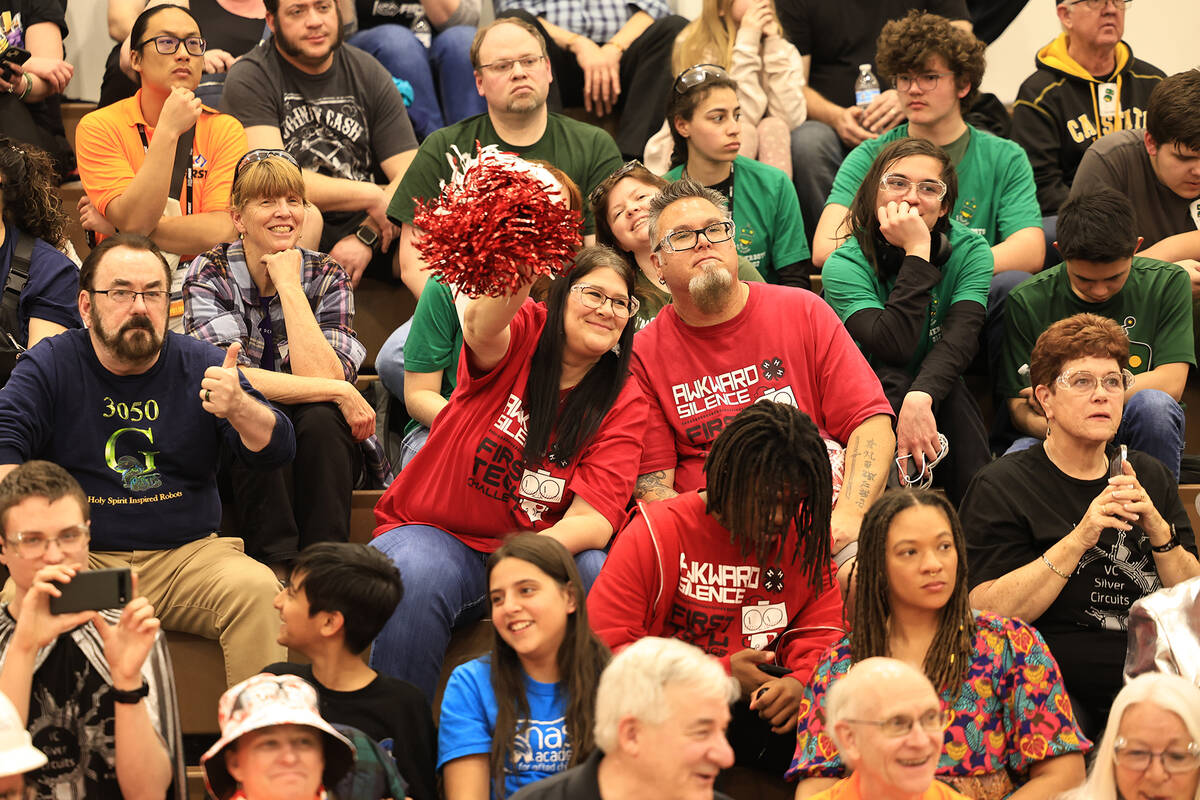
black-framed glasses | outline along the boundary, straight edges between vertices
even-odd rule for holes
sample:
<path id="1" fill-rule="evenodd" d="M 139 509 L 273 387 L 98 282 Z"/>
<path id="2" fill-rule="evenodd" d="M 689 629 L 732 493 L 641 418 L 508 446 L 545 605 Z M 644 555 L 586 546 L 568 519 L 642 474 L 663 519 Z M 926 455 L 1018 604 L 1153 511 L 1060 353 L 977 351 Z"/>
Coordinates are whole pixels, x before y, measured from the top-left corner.
<path id="1" fill-rule="evenodd" d="M 907 194 L 914 184 L 916 185 L 918 196 L 931 201 L 940 201 L 946 196 L 948 189 L 947 185 L 939 180 L 930 180 L 914 181 L 898 173 L 887 173 L 880 179 L 880 186 L 891 195 L 901 196 Z"/>
<path id="2" fill-rule="evenodd" d="M 1073 0 L 1067 5 L 1076 6 L 1084 3 L 1090 9 L 1098 11 L 1102 10 L 1111 2 L 1117 10 L 1127 9 L 1133 0 Z"/>
<path id="3" fill-rule="evenodd" d="M 629 297 L 616 297 L 610 296 L 591 284 L 579 283 L 570 287 L 570 291 L 578 294 L 581 302 L 586 308 L 594 310 L 602 308 L 606 301 L 610 303 L 615 317 L 622 319 L 626 319 L 635 314 L 640 307 L 640 303 L 637 298 Z"/>
<path id="4" fill-rule="evenodd" d="M 301 170 L 300 165 L 294 156 L 285 150 L 274 148 L 255 148 L 247 152 L 238 162 L 235 168 L 233 182 L 236 183 L 243 170 L 251 164 L 271 158 L 281 158 Z"/>
<path id="5" fill-rule="evenodd" d="M 701 229 L 675 229 L 667 232 L 655 249 L 663 248 L 670 252 L 683 252 L 694 248 L 698 244 L 701 233 L 712 246 L 732 239 L 734 228 L 732 221 L 719 221 L 708 225 Z"/>
<path id="6" fill-rule="evenodd" d="M 724 79 L 733 80 L 727 71 L 718 65 L 705 63 L 692 66 L 686 69 L 677 76 L 673 84 L 674 92 L 678 94 L 685 94 L 691 89 L 713 79 L 723 78 Z"/>
<path id="7" fill-rule="evenodd" d="M 955 76 L 952 72 L 932 72 L 916 75 L 910 75 L 904 74 L 895 76 L 892 80 L 893 87 L 902 92 L 908 92 L 914 84 L 923 92 L 933 91 L 937 86 L 941 78 Z"/>
<path id="8" fill-rule="evenodd" d="M 861 724 L 877 726 L 883 735 L 889 738 L 899 738 L 907 735 L 916 725 L 929 734 L 942 734 L 950 721 L 939 709 L 929 709 L 916 718 L 906 714 L 897 715 L 883 720 L 868 720 L 844 719 L 838 721 L 854 724 Z"/>
<path id="9" fill-rule="evenodd" d="M 1200 767 L 1200 746 L 1193 742 L 1188 742 L 1186 747 L 1178 746 L 1161 751 L 1153 751 L 1143 746 L 1131 744 L 1123 737 L 1119 737 L 1114 743 L 1114 759 L 1119 766 L 1138 772 L 1143 772 L 1149 769 L 1154 759 L 1158 759 L 1167 773 L 1184 773 L 1194 771 Z"/>
<path id="10" fill-rule="evenodd" d="M 136 49 L 140 49 L 153 41 L 158 53 L 164 55 L 171 55 L 177 52 L 181 41 L 190 56 L 201 56 L 205 53 L 207 45 L 206 40 L 199 36 L 192 36 L 181 39 L 177 37 L 168 35 L 162 35 L 146 39 L 138 45 Z"/>
<path id="11" fill-rule="evenodd" d="M 627 176 L 636 168 L 647 169 L 640 160 L 634 159 L 626 162 L 597 185 L 588 196 L 587 201 L 589 205 L 594 207 L 620 180 Z"/>
<path id="12" fill-rule="evenodd" d="M 1083 395 L 1092 395 L 1098 386 L 1102 387 L 1105 393 L 1112 394 L 1122 393 L 1129 390 L 1134 385 L 1135 379 L 1134 375 L 1126 368 L 1118 372 L 1111 372 L 1099 377 L 1090 372 L 1081 370 L 1069 370 L 1059 375 L 1055 380 L 1058 384 L 1076 394 Z"/>
<path id="13" fill-rule="evenodd" d="M 163 303 L 169 297 L 169 292 L 165 290 L 154 290 L 136 291 L 122 288 L 120 289 L 99 290 L 95 289 L 91 290 L 92 294 L 106 295 L 115 304 L 119 306 L 130 306 L 136 297 L 141 296 L 147 307 Z"/>
<path id="14" fill-rule="evenodd" d="M 30 559 L 41 558 L 51 542 L 55 542 L 63 553 L 76 553 L 84 546 L 90 537 L 90 526 L 87 522 L 68 527 L 59 531 L 57 536 L 49 536 L 40 531 L 16 532 L 8 541 L 15 545 L 19 555 L 23 558 Z"/>
<path id="15" fill-rule="evenodd" d="M 496 75 L 506 75 L 511 73 L 515 65 L 519 63 L 525 73 L 535 69 L 547 57 L 542 54 L 525 56 L 515 59 L 503 59 L 481 65 L 477 69 L 482 71 L 486 70 Z"/>

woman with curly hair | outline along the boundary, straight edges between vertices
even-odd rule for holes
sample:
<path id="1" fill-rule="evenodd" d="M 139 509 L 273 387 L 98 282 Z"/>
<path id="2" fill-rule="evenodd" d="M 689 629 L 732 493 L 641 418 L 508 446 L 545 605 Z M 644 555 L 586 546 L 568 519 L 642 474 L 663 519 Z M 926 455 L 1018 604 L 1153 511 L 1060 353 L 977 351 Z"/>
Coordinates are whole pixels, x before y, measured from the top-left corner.
<path id="1" fill-rule="evenodd" d="M 27 281 L 21 289 L 14 320 L 8 321 L 4 312 L 0 310 L 0 334 L 18 349 L 27 349 L 42 339 L 72 328 L 83 327 L 77 305 L 79 291 L 78 268 L 61 250 L 69 245 L 65 231 L 67 219 L 55 189 L 57 183 L 52 160 L 46 152 L 0 135 L 0 216 L 4 222 L 0 234 L 0 288 L 7 282 L 14 254 L 23 254 L 29 261 Z"/>
<path id="2" fill-rule="evenodd" d="M 1083 755 L 1090 745 L 1077 726 L 1055 661 L 1039 632 L 1020 620 L 972 610 L 967 596 L 966 547 L 962 526 L 951 504 L 939 492 L 917 490 L 888 492 L 873 505 L 862 522 L 855 575 L 857 582 L 851 632 L 834 645 L 817 667 L 801 701 L 796 753 L 787 777 L 801 779 L 796 798 L 807 798 L 845 776 L 845 767 L 823 722 L 826 691 L 856 663 L 877 656 L 896 658 L 922 670 L 938 691 L 943 705 L 944 743 L 937 771 L 938 778 L 974 800 L 999 800 L 1003 798 L 1050 798 L 1083 782 L 1085 776 Z M 889 733 L 890 720 L 883 722 L 882 734 L 904 736 L 912 726 Z"/>

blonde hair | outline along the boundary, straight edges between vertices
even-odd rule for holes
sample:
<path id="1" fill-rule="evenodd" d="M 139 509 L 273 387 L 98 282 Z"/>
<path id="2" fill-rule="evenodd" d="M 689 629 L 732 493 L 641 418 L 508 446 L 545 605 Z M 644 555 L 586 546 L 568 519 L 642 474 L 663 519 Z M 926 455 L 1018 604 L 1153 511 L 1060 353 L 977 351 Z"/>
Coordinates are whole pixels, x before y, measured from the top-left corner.
<path id="1" fill-rule="evenodd" d="M 677 75 L 692 65 L 711 62 L 728 70 L 731 64 L 733 47 L 738 28 L 731 16 L 732 0 L 703 0 L 700 15 L 683 29 L 677 37 L 672 57 L 672 73 Z M 770 0 L 772 11 L 778 19 L 774 0 Z"/>
<path id="2" fill-rule="evenodd" d="M 302 202 L 307 202 L 303 178 L 300 169 L 285 159 L 278 157 L 268 157 L 245 166 L 237 176 L 231 191 L 230 202 L 232 208 L 242 210 L 250 202 L 256 199 L 290 196 L 298 196 Z"/>

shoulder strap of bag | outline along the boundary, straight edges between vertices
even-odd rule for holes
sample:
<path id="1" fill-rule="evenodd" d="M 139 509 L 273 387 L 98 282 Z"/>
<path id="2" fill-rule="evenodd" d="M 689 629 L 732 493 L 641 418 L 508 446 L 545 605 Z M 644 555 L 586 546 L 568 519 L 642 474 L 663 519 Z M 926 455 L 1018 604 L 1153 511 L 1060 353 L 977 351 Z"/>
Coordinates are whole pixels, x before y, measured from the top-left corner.
<path id="1" fill-rule="evenodd" d="M 3 295 L 0 301 L 0 329 L 15 336 L 20 329 L 18 314 L 18 309 L 20 296 L 28 280 L 34 239 L 32 235 L 18 233 L 10 265 L 8 276 L 3 289 Z"/>

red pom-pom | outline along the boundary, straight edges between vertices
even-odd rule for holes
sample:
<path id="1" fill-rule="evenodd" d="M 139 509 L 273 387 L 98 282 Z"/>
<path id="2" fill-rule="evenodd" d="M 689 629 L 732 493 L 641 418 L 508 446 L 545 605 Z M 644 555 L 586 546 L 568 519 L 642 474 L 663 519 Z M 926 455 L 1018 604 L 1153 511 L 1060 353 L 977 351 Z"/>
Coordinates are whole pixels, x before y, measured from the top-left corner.
<path id="1" fill-rule="evenodd" d="M 501 153 L 496 146 L 478 147 L 477 159 L 459 154 L 455 173 L 432 203 L 417 199 L 413 224 L 424 232 L 416 244 L 427 265 L 427 269 L 445 283 L 454 285 L 471 297 L 509 295 L 538 276 L 559 274 L 581 246 L 579 211 L 568 209 L 561 200 L 563 190 L 545 168 L 525 161 L 510 153 Z"/>

